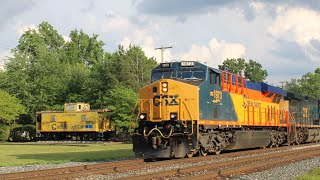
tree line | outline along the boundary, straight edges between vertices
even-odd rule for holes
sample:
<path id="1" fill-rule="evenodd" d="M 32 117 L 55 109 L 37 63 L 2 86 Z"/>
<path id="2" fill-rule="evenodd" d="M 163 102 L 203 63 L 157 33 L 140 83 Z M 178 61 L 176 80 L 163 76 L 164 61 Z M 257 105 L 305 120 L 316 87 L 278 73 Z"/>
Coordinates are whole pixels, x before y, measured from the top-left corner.
<path id="1" fill-rule="evenodd" d="M 17 46 L 11 52 L 12 56 L 7 59 L 5 65 L 5 71 L 0 71 L 0 117 L 1 123 L 11 124 L 15 118 L 13 116 L 20 118 L 16 122 L 24 124 L 30 124 L 34 123 L 35 117 L 35 112 L 49 110 L 63 110 L 63 106 L 65 102 L 89 102 L 92 108 L 106 108 L 114 111 L 110 115 L 116 122 L 119 127 L 123 129 L 127 129 L 131 113 L 138 97 L 137 93 L 138 89 L 150 82 L 150 72 L 157 64 L 154 58 L 148 58 L 140 47 L 132 45 L 127 49 L 119 45 L 117 50 L 112 53 L 106 52 L 102 47 L 106 44 L 98 39 L 98 35 L 94 34 L 91 36 L 82 31 L 74 30 L 70 32 L 70 41 L 65 41 L 62 36 L 48 22 L 42 22 L 37 29 L 31 29 L 25 32 L 21 37 Z M 11 113 L 1 110 L 6 105 Z"/>
<path id="2" fill-rule="evenodd" d="M 106 52 L 102 47 L 106 44 L 99 39 L 98 34 L 89 35 L 81 30 L 72 30 L 69 36 L 71 41 L 65 41 L 53 26 L 46 22 L 42 22 L 36 29 L 31 29 L 25 32 L 20 38 L 18 44 L 11 52 L 11 57 L 7 58 L 5 64 L 5 69 L 0 71 L 0 124 L 12 124 L 15 119 L 17 123 L 24 124 L 33 124 L 35 120 L 35 112 L 49 110 L 63 110 L 64 103 L 69 102 L 83 102 L 90 103 L 92 108 L 106 108 L 112 110 L 111 117 L 120 129 L 124 130 L 128 129 L 133 107 L 138 99 L 138 90 L 150 82 L 150 75 L 151 69 L 157 65 L 155 58 L 148 58 L 139 46 L 131 45 L 126 49 L 120 45 L 114 53 Z M 245 75 L 249 80 L 261 82 L 265 80 L 268 74 L 261 64 L 253 60 L 246 61 L 242 58 L 235 59 L 226 59 L 220 67 L 238 75 Z M 294 79 L 287 83 L 284 89 L 304 95 L 315 97 L 320 97 L 320 67 L 313 73 L 308 73 L 300 79 Z"/>

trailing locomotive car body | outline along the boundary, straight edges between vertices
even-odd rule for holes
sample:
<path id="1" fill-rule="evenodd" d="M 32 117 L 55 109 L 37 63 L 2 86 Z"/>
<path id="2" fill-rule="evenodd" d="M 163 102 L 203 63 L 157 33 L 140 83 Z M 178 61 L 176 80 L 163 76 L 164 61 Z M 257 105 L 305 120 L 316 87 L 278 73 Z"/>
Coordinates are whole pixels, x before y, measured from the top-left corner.
<path id="1" fill-rule="evenodd" d="M 190 157 L 197 153 L 204 155 L 208 153 L 219 153 L 224 150 L 260 147 L 275 147 L 280 145 L 319 140 L 319 114 L 317 101 L 310 98 L 298 102 L 294 100 L 282 89 L 263 83 L 247 81 L 242 77 L 196 62 L 185 61 L 185 62 L 162 63 L 152 71 L 152 83 L 140 90 L 140 107 L 139 126 L 135 129 L 135 133 L 132 137 L 133 141 L 133 150 L 137 156 L 141 156 L 146 159 L 157 158 Z M 295 113 L 290 113 L 293 109 L 293 104 L 298 104 Z M 294 120 L 294 114 L 303 114 Z"/>
<path id="2" fill-rule="evenodd" d="M 37 112 L 36 117 L 36 130 L 38 139 L 47 140 L 54 140 L 75 138 L 78 140 L 88 140 L 103 139 L 108 140 L 114 132 L 114 126 L 112 122 L 106 117 L 107 110 L 90 110 L 90 105 L 85 103 L 66 103 L 65 106 L 64 111 L 47 111 Z"/>

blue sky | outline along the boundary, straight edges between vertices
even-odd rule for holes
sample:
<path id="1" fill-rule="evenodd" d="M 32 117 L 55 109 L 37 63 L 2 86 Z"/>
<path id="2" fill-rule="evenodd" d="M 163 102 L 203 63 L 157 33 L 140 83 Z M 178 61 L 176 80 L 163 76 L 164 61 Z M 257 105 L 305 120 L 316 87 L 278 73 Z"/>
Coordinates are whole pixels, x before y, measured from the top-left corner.
<path id="1" fill-rule="evenodd" d="M 60 0 L 0 0 L 0 69 L 3 64 L 5 56 L 10 56 L 10 49 L 16 46 L 22 33 L 29 28 L 34 28 L 43 21 L 49 22 L 67 40 L 71 30 L 81 29 L 88 34 L 100 34 L 99 38 L 105 42 L 104 49 L 112 53 L 120 43 L 126 47 L 131 43 L 141 46 L 149 57 L 155 56 L 160 62 L 160 52 L 154 50 L 155 47 L 173 45 L 172 49 L 165 51 L 164 57 L 166 61 L 175 60 L 197 60 L 216 67 L 226 58 L 234 58 L 241 57 L 255 60 L 262 64 L 269 74 L 267 81 L 278 86 L 280 82 L 300 77 L 307 72 L 313 72 L 315 68 L 320 66 L 320 0 L 301 1 L 297 0 L 280 1 L 272 0 L 239 1 L 227 0 L 126 0 L 119 1 L 105 0 L 70 0 L 66 1 Z"/>

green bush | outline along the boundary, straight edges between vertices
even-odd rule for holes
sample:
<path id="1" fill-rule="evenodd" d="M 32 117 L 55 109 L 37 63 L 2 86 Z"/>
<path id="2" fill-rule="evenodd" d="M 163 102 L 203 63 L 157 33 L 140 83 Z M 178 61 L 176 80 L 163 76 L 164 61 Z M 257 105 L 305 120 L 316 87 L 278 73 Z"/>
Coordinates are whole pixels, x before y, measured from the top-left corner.
<path id="1" fill-rule="evenodd" d="M 36 134 L 35 126 L 33 125 L 20 125 L 22 126 L 15 127 L 11 130 L 9 139 L 12 141 L 31 141 L 35 139 L 35 132 Z"/>
<path id="2" fill-rule="evenodd" d="M 0 141 L 7 141 L 9 138 L 10 130 L 10 126 L 5 125 L 1 124 L 0 127 Z"/>

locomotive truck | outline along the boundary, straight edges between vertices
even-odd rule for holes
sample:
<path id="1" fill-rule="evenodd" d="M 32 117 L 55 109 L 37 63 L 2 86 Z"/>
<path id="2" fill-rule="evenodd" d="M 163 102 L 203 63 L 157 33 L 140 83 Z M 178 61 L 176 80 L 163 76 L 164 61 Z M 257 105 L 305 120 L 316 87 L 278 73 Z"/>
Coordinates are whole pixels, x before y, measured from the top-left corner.
<path id="1" fill-rule="evenodd" d="M 151 78 L 152 82 L 140 90 L 140 106 L 138 118 L 138 127 L 136 127 L 132 136 L 133 144 L 133 150 L 136 155 L 145 159 L 191 157 L 197 154 L 205 156 L 209 153 L 218 154 L 222 151 L 229 150 L 260 147 L 264 148 L 320 141 L 319 106 L 318 100 L 310 97 L 301 96 L 297 94 L 288 92 L 280 88 L 261 82 L 252 82 L 242 77 L 224 70 L 213 68 L 205 64 L 193 61 L 162 63 L 152 70 Z"/>

